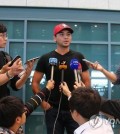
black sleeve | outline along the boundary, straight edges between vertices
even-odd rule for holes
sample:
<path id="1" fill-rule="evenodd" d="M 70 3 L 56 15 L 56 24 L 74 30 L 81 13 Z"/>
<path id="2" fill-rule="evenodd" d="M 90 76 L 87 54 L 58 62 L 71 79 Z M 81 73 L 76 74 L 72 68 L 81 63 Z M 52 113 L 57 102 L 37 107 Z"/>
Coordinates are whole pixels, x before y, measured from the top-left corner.
<path id="1" fill-rule="evenodd" d="M 10 86 L 14 91 L 18 91 L 19 89 L 16 88 L 16 83 L 20 78 L 17 76 L 13 77 L 10 81 Z"/>
<path id="2" fill-rule="evenodd" d="M 88 70 L 89 69 L 87 64 L 85 64 L 87 63 L 82 60 L 83 59 L 85 58 L 83 54 L 82 57 L 82 58 L 80 62 L 82 66 L 82 70 L 83 72 Z"/>
<path id="3" fill-rule="evenodd" d="M 45 97 L 46 99 L 50 93 L 50 91 L 45 87 L 40 91 L 44 93 Z"/>
<path id="4" fill-rule="evenodd" d="M 119 85 L 120 83 L 120 67 L 119 67 L 116 72 L 115 75 L 116 73 L 117 79 L 113 84 L 115 85 Z"/>
<path id="5" fill-rule="evenodd" d="M 6 63 L 5 58 L 3 53 L 4 52 L 0 51 L 0 70 Z"/>
<path id="6" fill-rule="evenodd" d="M 45 73 L 46 69 L 45 67 L 46 61 L 45 63 L 46 59 L 45 55 L 44 55 L 39 58 L 41 59 L 39 59 L 37 64 L 35 70 L 39 72 Z"/>
<path id="7" fill-rule="evenodd" d="M 102 99 L 101 106 L 100 112 L 101 111 L 108 114 L 114 116 L 112 117 L 116 118 L 120 119 L 120 100 L 112 100 Z"/>

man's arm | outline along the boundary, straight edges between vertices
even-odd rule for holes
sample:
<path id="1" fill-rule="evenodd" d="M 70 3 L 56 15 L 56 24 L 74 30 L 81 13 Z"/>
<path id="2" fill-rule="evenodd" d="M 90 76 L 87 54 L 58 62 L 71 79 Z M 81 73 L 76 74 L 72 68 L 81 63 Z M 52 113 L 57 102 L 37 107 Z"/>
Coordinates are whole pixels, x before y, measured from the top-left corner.
<path id="1" fill-rule="evenodd" d="M 44 74 L 40 72 L 36 71 L 35 71 L 33 76 L 32 83 L 32 89 L 34 94 L 35 92 L 35 94 L 40 92 L 41 88 L 40 90 L 40 82 L 43 77 Z"/>
<path id="2" fill-rule="evenodd" d="M 35 70 L 34 75 L 32 81 L 32 89 L 34 94 L 39 93 L 41 89 L 40 86 L 40 82 L 44 74 L 40 72 L 36 71 Z M 41 106 L 44 110 L 47 110 L 51 107 L 49 103 L 45 101 L 42 101 Z"/>
<path id="3" fill-rule="evenodd" d="M 87 87 L 91 87 L 91 84 L 89 71 L 85 71 L 81 73 L 81 77 L 82 81 L 85 85 Z"/>
<path id="4" fill-rule="evenodd" d="M 110 72 L 103 68 L 103 70 L 101 71 L 113 84 L 117 79 L 117 78 L 116 74 Z"/>
<path id="5" fill-rule="evenodd" d="M 116 82 L 117 78 L 116 74 L 112 73 L 108 71 L 101 65 L 97 62 L 94 63 L 88 66 L 95 70 L 97 70 L 103 73 L 107 78 L 108 79 L 113 83 Z"/>

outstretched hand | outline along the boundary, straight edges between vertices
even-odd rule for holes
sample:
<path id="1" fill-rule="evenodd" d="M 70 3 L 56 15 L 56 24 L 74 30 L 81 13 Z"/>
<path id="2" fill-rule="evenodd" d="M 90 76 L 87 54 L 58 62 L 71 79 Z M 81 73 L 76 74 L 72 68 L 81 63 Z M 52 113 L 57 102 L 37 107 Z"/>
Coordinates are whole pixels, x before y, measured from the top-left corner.
<path id="1" fill-rule="evenodd" d="M 48 90 L 52 90 L 54 88 L 55 82 L 54 80 L 48 80 L 46 87 Z"/>
<path id="2" fill-rule="evenodd" d="M 61 83 L 59 89 L 60 87 L 60 91 L 61 91 L 68 97 L 72 96 L 71 95 L 71 93 L 66 82 L 63 82 Z"/>
<path id="3" fill-rule="evenodd" d="M 95 70 L 102 71 L 103 70 L 103 66 L 98 63 L 100 62 L 97 61 L 91 64 L 89 64 L 89 67 Z"/>
<path id="4" fill-rule="evenodd" d="M 85 85 L 81 80 L 78 84 L 78 82 L 75 82 L 74 87 L 74 89 L 76 89 L 80 87 L 85 87 Z"/>

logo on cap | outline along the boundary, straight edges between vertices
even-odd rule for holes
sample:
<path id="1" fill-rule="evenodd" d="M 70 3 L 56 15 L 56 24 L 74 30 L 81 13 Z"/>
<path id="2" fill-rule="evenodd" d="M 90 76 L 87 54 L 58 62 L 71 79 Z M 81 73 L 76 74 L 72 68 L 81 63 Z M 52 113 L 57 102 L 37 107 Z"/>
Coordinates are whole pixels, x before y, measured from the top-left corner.
<path id="1" fill-rule="evenodd" d="M 54 35 L 55 35 L 65 29 L 69 30 L 72 34 L 73 32 L 73 31 L 71 27 L 63 23 L 61 24 L 59 24 L 55 26 L 54 31 Z"/>

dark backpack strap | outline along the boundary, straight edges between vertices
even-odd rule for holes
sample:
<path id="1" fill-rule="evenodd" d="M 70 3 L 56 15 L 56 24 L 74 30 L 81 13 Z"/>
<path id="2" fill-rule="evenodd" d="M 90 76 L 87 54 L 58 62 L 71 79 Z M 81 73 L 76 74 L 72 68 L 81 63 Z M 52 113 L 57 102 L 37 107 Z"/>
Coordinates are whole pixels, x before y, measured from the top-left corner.
<path id="1" fill-rule="evenodd" d="M 12 57 L 7 53 L 3 51 L 1 51 L 4 56 L 5 63 L 7 63 L 12 60 Z"/>

